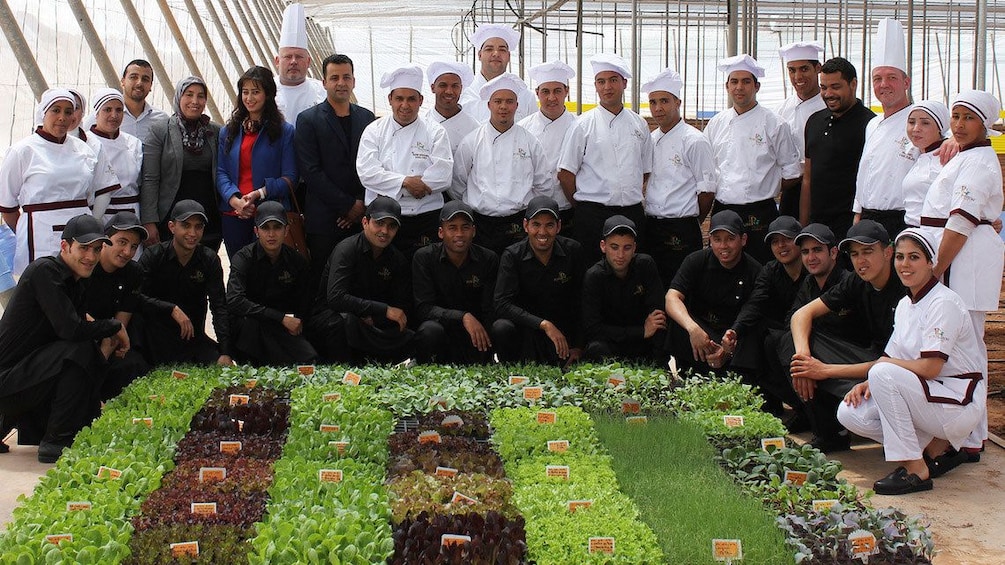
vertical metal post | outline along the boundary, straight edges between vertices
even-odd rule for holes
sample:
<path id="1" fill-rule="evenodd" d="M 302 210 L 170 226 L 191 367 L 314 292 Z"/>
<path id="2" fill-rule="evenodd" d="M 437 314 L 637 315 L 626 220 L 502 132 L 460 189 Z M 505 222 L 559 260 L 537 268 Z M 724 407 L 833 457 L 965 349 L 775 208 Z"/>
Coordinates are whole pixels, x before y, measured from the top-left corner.
<path id="1" fill-rule="evenodd" d="M 226 0 L 219 0 L 221 10 L 230 26 L 232 35 L 222 36 L 229 40 L 235 38 L 247 61 L 247 65 L 253 64 L 255 59 L 252 55 L 251 51 L 244 39 L 244 35 L 239 28 L 228 7 Z M 237 69 L 245 68 L 245 63 L 237 63 Z M 208 5 L 212 5 L 212 0 L 203 0 Z"/>
<path id="2" fill-rule="evenodd" d="M 259 40 L 259 33 L 252 26 L 244 10 L 243 2 L 232 2 L 244 27 L 251 39 L 260 60 L 266 64 L 274 59 L 274 57 L 270 57 Z M 227 0 L 221 0 L 222 4 L 226 5 Z M 254 58 L 250 61 L 255 64 Z"/>
<path id="3" fill-rule="evenodd" d="M 519 63 L 518 67 L 519 71 L 518 73 L 521 78 L 526 77 L 525 70 L 526 31 L 526 25 L 524 21 L 525 17 L 525 0 L 520 0 L 519 10 L 520 18 L 519 28 L 520 36 L 518 54 Z"/>
<path id="4" fill-rule="evenodd" d="M 160 8 L 165 21 L 175 39 L 177 45 L 191 72 L 196 76 L 205 79 L 180 29 L 166 0 L 158 0 L 158 4 Z M 207 107 L 210 111 L 211 117 L 219 123 L 223 123 L 223 116 L 216 104 L 211 92 L 207 92 Z"/>
<path id="5" fill-rule="evenodd" d="M 639 101 L 640 87 L 639 77 L 640 73 L 639 17 L 638 15 L 639 5 L 639 0 L 632 0 L 632 15 L 630 24 L 632 36 L 631 47 L 632 51 L 631 60 L 631 66 L 633 77 L 631 81 L 632 110 L 638 114 L 640 107 Z"/>
<path id="6" fill-rule="evenodd" d="M 197 10 L 193 0 L 184 0 L 186 7 L 189 11 L 194 25 L 202 40 L 205 48 L 229 96 L 229 100 L 236 100 L 237 94 L 235 87 L 228 72 L 216 51 L 215 45 L 207 31 Z M 241 73 L 242 69 L 238 68 L 236 72 Z"/>
<path id="7" fill-rule="evenodd" d="M 913 54 L 914 50 L 913 46 L 914 40 L 914 0 L 908 0 L 907 5 L 906 45 L 907 71 L 909 76 L 913 76 Z M 863 6 L 863 17 L 865 20 L 866 6 Z"/>
<path id="8" fill-rule="evenodd" d="M 548 12 L 546 2 L 546 0 L 541 1 L 542 8 L 541 25 L 542 29 L 541 36 L 541 46 L 542 62 L 546 62 L 548 59 Z"/>
<path id="9" fill-rule="evenodd" d="M 576 58 L 576 76 L 577 86 L 576 109 L 577 116 L 583 113 L 583 99 L 582 95 L 583 85 L 583 4 L 583 0 L 577 0 L 576 13 L 576 47 L 577 51 Z"/>
<path id="10" fill-rule="evenodd" d="M 210 0 L 203 0 L 203 4 L 209 14 L 210 18 L 213 22 L 218 35 L 232 62 L 234 67 L 237 71 L 241 71 L 244 67 L 233 47 L 233 44 L 225 29 L 217 11 Z"/>
<path id="11" fill-rule="evenodd" d="M 18 23 L 6 0 L 0 0 L 0 27 L 7 39 L 13 53 L 28 81 L 36 100 L 40 99 L 42 95 L 48 88 L 47 82 L 38 66 L 37 62 L 25 39 Z"/>
<path id="12" fill-rule="evenodd" d="M 865 100 L 865 92 L 868 87 L 867 85 L 871 85 L 871 72 L 869 32 L 869 24 L 867 3 L 863 3 L 863 9 L 862 34 L 863 42 L 861 66 L 862 70 L 861 74 L 863 78 L 860 82 L 860 86 L 862 90 L 862 99 Z M 906 70 L 910 75 L 910 58 L 909 56 Z"/>
<path id="13" fill-rule="evenodd" d="M 142 20 L 136 10 L 131 0 L 120 0 L 123 9 L 132 26 L 132 32 L 136 34 L 137 38 L 140 42 L 157 78 L 160 82 L 168 100 L 173 100 L 175 92 L 175 84 L 165 68 L 156 48 L 147 32 Z"/>
<path id="14" fill-rule="evenodd" d="M 120 82 L 119 77 L 109 58 L 106 50 L 93 25 L 86 8 L 80 0 L 69 0 L 69 5 L 80 26 L 82 33 L 88 44 L 93 56 L 101 71 L 108 87 L 113 88 L 120 88 Z"/>
<path id="15" fill-rule="evenodd" d="M 727 20 L 727 56 L 733 56 L 737 55 L 738 29 L 738 0 L 726 0 L 727 12 L 726 16 Z"/>
<path id="16" fill-rule="evenodd" d="M 975 54 L 974 58 L 973 89 L 986 90 L 987 29 L 987 0 L 977 0 L 976 9 L 976 26 L 974 34 Z"/>

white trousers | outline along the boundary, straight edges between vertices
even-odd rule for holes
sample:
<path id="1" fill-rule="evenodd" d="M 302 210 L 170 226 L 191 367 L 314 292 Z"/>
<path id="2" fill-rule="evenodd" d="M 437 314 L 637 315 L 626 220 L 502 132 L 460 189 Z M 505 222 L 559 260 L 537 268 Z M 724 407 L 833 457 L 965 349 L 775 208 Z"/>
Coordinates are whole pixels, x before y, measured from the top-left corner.
<path id="1" fill-rule="evenodd" d="M 985 339 L 985 325 L 986 313 L 982 311 L 969 310 L 978 344 L 981 348 L 982 361 L 981 363 L 983 379 L 988 379 L 988 356 Z M 963 442 L 963 447 L 972 448 L 979 448 L 983 446 L 983 442 L 988 438 L 988 429 L 987 412 L 985 408 L 982 417 L 978 425 L 970 436 Z M 981 401 L 986 407 L 986 388 L 984 388 L 984 397 Z"/>
<path id="2" fill-rule="evenodd" d="M 870 368 L 868 380 L 872 397 L 854 408 L 842 402 L 837 411 L 838 420 L 850 431 L 883 444 L 887 461 L 905 461 L 921 459 L 924 448 L 935 438 L 947 439 L 955 448 L 960 448 L 986 415 L 983 402 L 978 399 L 978 395 L 986 395 L 985 381 L 978 385 L 973 402 L 965 406 L 928 402 L 918 376 L 912 372 L 890 363 L 879 363 Z M 928 380 L 930 393 L 935 396 L 952 396 L 945 386 L 934 380 Z"/>

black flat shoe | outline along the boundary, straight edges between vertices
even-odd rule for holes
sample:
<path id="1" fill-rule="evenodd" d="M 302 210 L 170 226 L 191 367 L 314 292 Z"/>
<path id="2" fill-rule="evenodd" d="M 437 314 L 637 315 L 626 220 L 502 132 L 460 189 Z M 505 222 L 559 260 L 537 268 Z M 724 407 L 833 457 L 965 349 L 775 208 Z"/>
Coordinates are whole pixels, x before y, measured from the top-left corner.
<path id="1" fill-rule="evenodd" d="M 39 444 L 38 453 L 38 459 L 39 463 L 52 464 L 56 462 L 66 447 L 62 445 L 43 441 Z"/>
<path id="2" fill-rule="evenodd" d="M 882 479 L 875 482 L 873 489 L 877 494 L 888 495 L 899 495 L 923 491 L 932 490 L 933 486 L 933 482 L 930 478 L 923 480 L 916 474 L 910 473 L 903 467 L 899 467 Z"/>
<path id="3" fill-rule="evenodd" d="M 942 476 L 962 464 L 968 462 L 969 456 L 965 451 L 958 451 L 951 447 L 946 452 L 934 458 L 925 455 L 924 458 L 930 474 L 930 478 L 937 478 Z"/>

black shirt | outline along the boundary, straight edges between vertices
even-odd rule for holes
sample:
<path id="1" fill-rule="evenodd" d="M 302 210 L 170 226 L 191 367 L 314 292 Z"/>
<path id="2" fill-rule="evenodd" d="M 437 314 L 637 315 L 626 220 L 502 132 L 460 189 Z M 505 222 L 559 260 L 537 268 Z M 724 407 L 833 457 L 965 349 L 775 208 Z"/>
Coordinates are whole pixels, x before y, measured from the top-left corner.
<path id="1" fill-rule="evenodd" d="M 303 320 L 309 315 L 316 287 L 309 276 L 309 261 L 287 245 L 283 245 L 275 262 L 271 261 L 259 242 L 257 241 L 239 250 L 231 259 L 231 269 L 227 287 L 227 304 L 230 315 L 236 317 L 249 317 L 281 324 L 285 315 L 289 313 Z"/>
<path id="2" fill-rule="evenodd" d="M 753 290 L 743 305 L 732 326 L 738 337 L 742 337 L 759 328 L 770 329 L 786 329 L 786 319 L 800 286 L 807 275 L 805 269 L 801 268 L 798 276 L 794 281 L 789 275 L 784 266 L 776 260 L 771 260 L 762 267 L 755 281 Z"/>
<path id="3" fill-rule="evenodd" d="M 879 351 L 884 350 L 893 330 L 895 309 L 898 303 L 908 292 L 896 275 L 891 271 L 889 280 L 883 289 L 878 290 L 856 275 L 845 278 L 842 282 L 824 293 L 820 298 L 831 311 L 838 311 L 845 309 L 857 309 L 865 321 L 862 334 L 867 330 L 869 334 L 862 337 L 875 349 Z"/>
<path id="4" fill-rule="evenodd" d="M 415 252 L 412 263 L 413 287 L 416 315 L 420 321 L 431 320 L 443 323 L 461 323 L 464 313 L 470 313 L 484 325 L 494 320 L 493 301 L 495 285 L 500 260 L 495 252 L 478 245 L 471 245 L 467 258 L 460 267 L 455 267 L 448 257 L 443 242 L 426 246 Z"/>
<path id="5" fill-rule="evenodd" d="M 374 258 L 371 245 L 362 232 L 340 241 L 331 254 L 323 275 L 325 283 L 327 305 L 336 311 L 350 313 L 360 317 L 372 317 L 376 320 L 385 319 L 388 307 L 393 306 L 407 311 L 411 297 L 410 270 L 406 257 L 393 245 L 386 247 L 378 258 Z"/>
<path id="6" fill-rule="evenodd" d="M 664 302 L 663 287 L 655 261 L 647 254 L 637 254 L 630 264 L 624 279 L 618 277 L 605 257 L 601 259 L 586 271 L 583 281 L 582 301 L 583 307 L 582 322 L 587 342 L 597 340 L 615 343 L 638 342 L 644 340 L 644 326 L 646 318 L 655 310 L 662 310 Z"/>
<path id="7" fill-rule="evenodd" d="M 829 109 L 820 110 L 809 117 L 805 129 L 805 157 L 810 160 L 811 209 L 810 214 L 811 221 L 824 223 L 832 217 L 851 212 L 855 195 L 857 174 L 865 140 L 866 125 L 876 116 L 857 99 L 855 104 L 841 116 L 835 117 Z"/>
<path id="8" fill-rule="evenodd" d="M 733 324 L 745 302 L 753 291 L 754 285 L 761 268 L 761 264 L 745 253 L 732 269 L 725 269 L 715 255 L 710 247 L 690 253 L 682 263 L 670 286 L 684 295 L 684 302 L 691 317 L 696 320 L 702 320 L 716 330 L 725 331 Z"/>
<path id="9" fill-rule="evenodd" d="M 861 310 L 857 305 L 846 305 L 832 310 L 828 313 L 813 320 L 812 327 L 813 332 L 822 332 L 839 339 L 868 347 L 870 345 L 868 332 L 863 332 L 863 328 L 867 327 L 867 321 L 862 317 Z M 835 267 L 826 280 L 822 289 L 817 283 L 815 278 L 811 276 L 806 277 L 798 292 L 788 317 L 798 309 L 820 297 L 831 289 L 841 284 L 848 278 L 859 278 L 858 276 L 839 267 Z"/>
<path id="10" fill-rule="evenodd" d="M 143 283 L 143 270 L 137 263 L 130 261 L 125 266 L 110 273 L 106 272 L 99 262 L 95 267 L 90 278 L 82 280 L 87 291 L 85 304 L 86 310 L 94 319 L 105 319 L 114 317 L 118 312 L 134 313 L 140 308 L 142 297 L 140 290 Z"/>
<path id="11" fill-rule="evenodd" d="M 222 267 L 219 257 L 209 248 L 199 244 L 184 267 L 179 261 L 173 245 L 173 239 L 145 249 L 138 262 L 144 271 L 145 277 L 142 293 L 165 304 L 178 306 L 190 319 L 196 332 L 204 336 L 207 313 L 207 303 L 213 314 L 213 324 L 221 355 L 229 355 L 229 329 Z"/>
<path id="12" fill-rule="evenodd" d="M 495 308 L 498 316 L 512 321 L 517 325 L 539 330 L 542 320 L 550 320 L 564 333 L 571 346 L 580 344 L 581 329 L 579 325 L 581 302 L 582 279 L 585 270 L 581 245 L 574 240 L 558 235 L 555 240 L 553 251 L 547 265 L 542 264 L 537 258 L 526 239 L 511 245 L 505 249 L 500 259 L 499 273 L 495 291 Z"/>
<path id="13" fill-rule="evenodd" d="M 59 340 L 72 341 L 99 340 L 113 335 L 121 329 L 121 322 L 113 319 L 101 319 L 91 322 L 85 320 L 85 290 L 81 281 L 75 280 L 72 272 L 59 256 L 39 258 L 28 265 L 22 275 L 0 322 L 0 368 L 12 367 L 37 349 Z"/>

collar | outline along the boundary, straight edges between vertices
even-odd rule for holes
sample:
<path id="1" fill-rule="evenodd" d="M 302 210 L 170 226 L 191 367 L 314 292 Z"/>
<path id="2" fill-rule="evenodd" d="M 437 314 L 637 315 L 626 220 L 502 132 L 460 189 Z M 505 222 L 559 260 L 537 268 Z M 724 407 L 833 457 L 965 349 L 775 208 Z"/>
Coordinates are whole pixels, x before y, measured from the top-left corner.
<path id="1" fill-rule="evenodd" d="M 470 262 L 480 262 L 480 257 L 476 250 L 476 245 L 472 242 L 468 250 L 467 255 L 461 265 L 465 265 Z M 438 255 L 439 262 L 445 262 L 449 263 L 450 261 L 449 257 L 447 253 L 446 246 L 443 242 L 437 243 L 440 247 Z"/>
<path id="2" fill-rule="evenodd" d="M 982 147 L 987 147 L 991 146 L 991 141 L 989 138 L 985 138 L 985 139 L 966 146 L 960 146 L 960 152 L 966 151 L 972 149 Z"/>
<path id="3" fill-rule="evenodd" d="M 61 137 L 63 138 L 58 138 L 47 132 L 41 127 L 43 126 L 38 126 L 34 132 L 47 141 L 58 144 L 63 144 L 66 140 L 66 136 Z"/>
<path id="4" fill-rule="evenodd" d="M 601 257 L 600 261 L 602 270 L 604 274 L 618 278 L 614 270 L 614 269 L 606 258 L 607 257 Z M 637 254 L 632 257 L 627 269 L 625 280 L 630 279 L 633 273 L 635 264 L 638 254 Z"/>
<path id="5" fill-rule="evenodd" d="M 74 282 L 76 281 L 73 272 L 65 262 L 60 254 L 58 254 L 51 256 L 58 269 L 58 273 L 63 281 L 64 280 Z"/>
<path id="6" fill-rule="evenodd" d="M 118 139 L 120 131 L 116 129 L 115 133 L 110 135 L 98 130 L 96 125 L 92 125 L 90 128 L 91 133 L 92 133 L 99 137 L 106 139 Z"/>
<path id="7" fill-rule="evenodd" d="M 524 251 L 522 255 L 522 260 L 536 260 L 537 258 L 529 242 L 529 239 L 525 239 L 521 242 L 524 244 Z M 552 256 L 566 256 L 567 254 L 560 240 L 561 235 L 556 237 L 552 250 Z"/>
<path id="8" fill-rule="evenodd" d="M 939 148 L 945 140 L 945 138 L 940 138 L 940 139 L 922 150 L 922 154 L 929 153 Z"/>
<path id="9" fill-rule="evenodd" d="M 938 284 L 938 280 L 936 278 L 932 277 L 918 292 L 915 296 L 911 294 L 910 290 L 908 290 L 908 296 L 910 296 L 912 304 L 917 304 L 921 300 Z"/>

